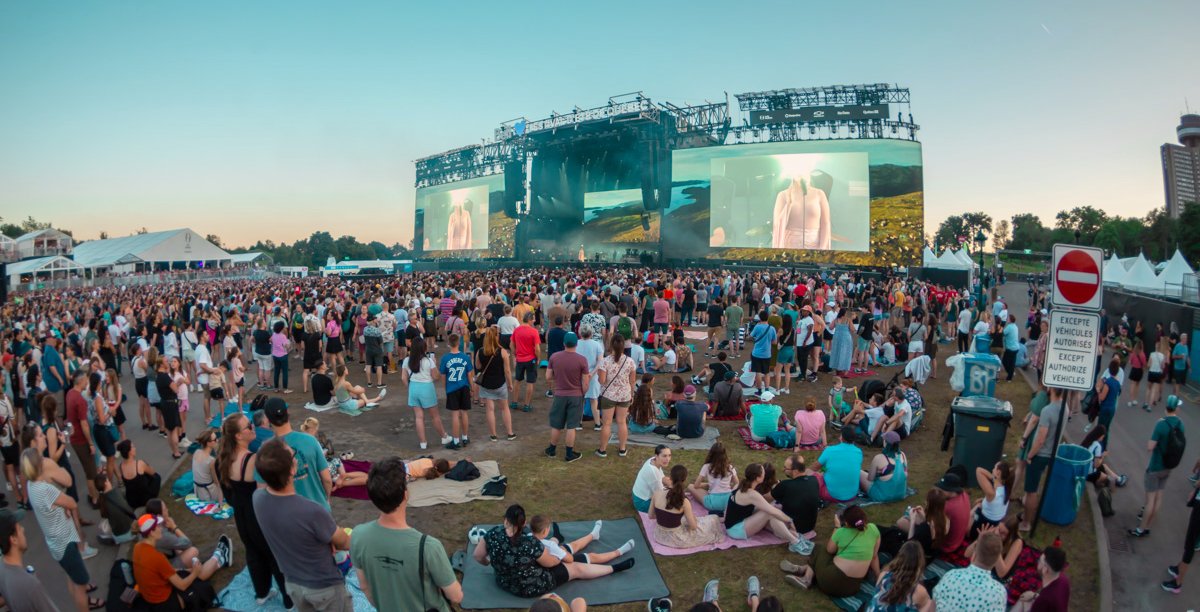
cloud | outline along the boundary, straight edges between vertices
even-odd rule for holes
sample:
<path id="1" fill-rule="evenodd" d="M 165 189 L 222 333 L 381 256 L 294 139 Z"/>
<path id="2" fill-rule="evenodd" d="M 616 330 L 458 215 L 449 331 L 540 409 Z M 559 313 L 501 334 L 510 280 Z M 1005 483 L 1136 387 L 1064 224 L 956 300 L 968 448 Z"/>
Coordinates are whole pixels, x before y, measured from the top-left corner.
<path id="1" fill-rule="evenodd" d="M 1051 35 L 1053 34 L 1049 28 L 1043 23 L 1039 24 L 1043 30 L 1048 34 Z"/>

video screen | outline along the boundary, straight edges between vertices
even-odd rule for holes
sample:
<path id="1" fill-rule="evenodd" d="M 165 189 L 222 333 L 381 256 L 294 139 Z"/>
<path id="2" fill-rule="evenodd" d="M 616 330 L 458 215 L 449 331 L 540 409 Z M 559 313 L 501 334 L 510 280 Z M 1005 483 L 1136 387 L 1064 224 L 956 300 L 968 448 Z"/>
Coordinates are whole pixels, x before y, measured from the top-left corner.
<path id="1" fill-rule="evenodd" d="M 703 257 L 786 262 L 823 262 L 848 265 L 918 265 L 923 241 L 923 200 L 921 147 L 919 143 L 887 140 L 849 140 L 750 144 L 675 150 L 672 155 L 672 185 L 670 202 L 663 212 L 663 222 L 672 230 L 663 235 L 664 255 L 669 258 Z"/>
<path id="2" fill-rule="evenodd" d="M 835 153 L 831 154 L 788 154 L 719 158 L 710 160 L 711 200 L 709 246 L 714 247 L 729 247 L 863 251 L 869 250 L 869 178 L 867 153 Z"/>
<path id="3" fill-rule="evenodd" d="M 515 221 L 505 213 L 505 180 L 503 173 L 418 189 L 416 199 L 416 222 L 419 230 L 414 234 L 423 237 L 419 249 L 435 256 L 444 251 L 448 256 L 468 251 L 487 257 L 511 257 L 514 249 Z"/>
<path id="4" fill-rule="evenodd" d="M 584 193 L 583 243 L 633 244 L 638 243 L 657 242 L 659 238 L 659 226 L 658 215 L 645 210 L 641 188 Z"/>

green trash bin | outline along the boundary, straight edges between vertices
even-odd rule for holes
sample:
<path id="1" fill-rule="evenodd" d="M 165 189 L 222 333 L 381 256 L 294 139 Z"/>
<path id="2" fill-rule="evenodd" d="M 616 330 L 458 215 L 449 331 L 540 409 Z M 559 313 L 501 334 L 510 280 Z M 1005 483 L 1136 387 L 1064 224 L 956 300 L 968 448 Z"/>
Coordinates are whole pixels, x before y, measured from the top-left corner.
<path id="1" fill-rule="evenodd" d="M 1011 403 L 988 396 L 955 397 L 951 406 L 955 440 L 951 465 L 961 465 L 967 468 L 968 474 L 974 475 L 977 467 L 983 467 L 990 471 L 1003 456 L 1005 440 L 1013 412 Z M 972 476 L 966 484 L 976 486 L 976 481 Z"/>
<path id="2" fill-rule="evenodd" d="M 1079 506 L 1085 491 L 1086 479 L 1091 470 L 1093 458 L 1090 452 L 1082 446 L 1070 444 L 1059 444 L 1053 472 L 1045 487 L 1041 519 L 1049 523 L 1064 526 L 1072 524 L 1076 518 Z"/>

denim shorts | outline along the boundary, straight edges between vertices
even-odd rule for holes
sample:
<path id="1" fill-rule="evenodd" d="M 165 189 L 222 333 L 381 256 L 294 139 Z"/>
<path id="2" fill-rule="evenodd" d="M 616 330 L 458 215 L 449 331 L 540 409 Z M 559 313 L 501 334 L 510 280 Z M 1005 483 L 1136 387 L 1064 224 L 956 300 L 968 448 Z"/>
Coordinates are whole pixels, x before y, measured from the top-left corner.
<path id="1" fill-rule="evenodd" d="M 428 409 L 437 407 L 437 398 L 435 385 L 431 382 L 410 382 L 408 396 L 408 403 L 410 407 Z"/>

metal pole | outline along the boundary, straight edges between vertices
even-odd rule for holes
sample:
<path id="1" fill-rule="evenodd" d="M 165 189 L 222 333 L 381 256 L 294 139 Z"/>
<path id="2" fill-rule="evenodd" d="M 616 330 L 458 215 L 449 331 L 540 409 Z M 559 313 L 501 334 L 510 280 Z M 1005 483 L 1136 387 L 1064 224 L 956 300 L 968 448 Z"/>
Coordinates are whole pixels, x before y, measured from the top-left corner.
<path id="1" fill-rule="evenodd" d="M 1035 514 L 1031 522 L 1030 539 L 1032 540 L 1036 533 L 1037 528 L 1040 521 L 1040 515 L 1046 499 L 1046 490 L 1054 472 L 1057 457 L 1057 453 L 1062 436 L 1063 424 L 1066 419 L 1068 411 L 1066 403 L 1066 399 L 1067 391 L 1060 389 L 1060 397 L 1059 401 L 1060 411 L 1060 417 L 1057 424 L 1053 442 L 1051 457 L 1045 479 L 1045 487 L 1039 499 L 1038 506 Z"/>

